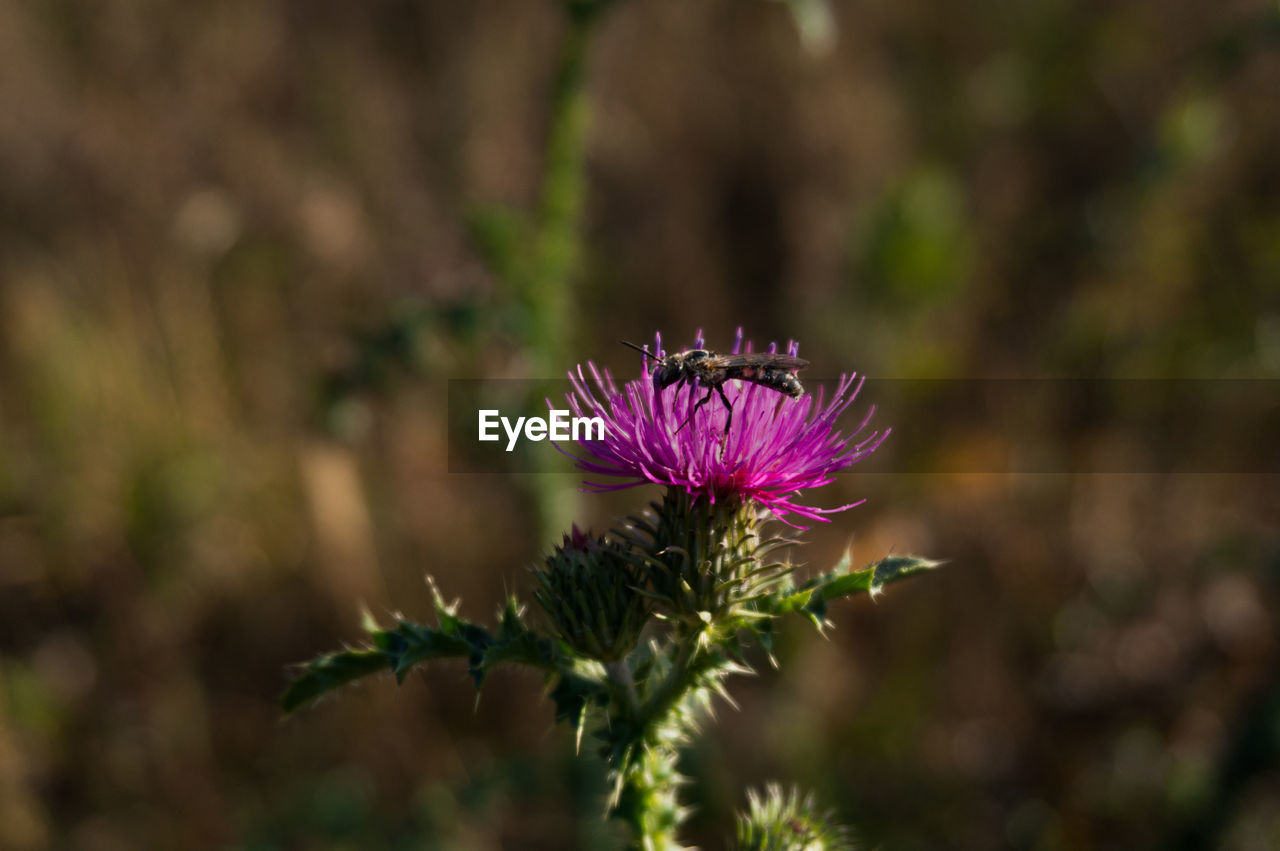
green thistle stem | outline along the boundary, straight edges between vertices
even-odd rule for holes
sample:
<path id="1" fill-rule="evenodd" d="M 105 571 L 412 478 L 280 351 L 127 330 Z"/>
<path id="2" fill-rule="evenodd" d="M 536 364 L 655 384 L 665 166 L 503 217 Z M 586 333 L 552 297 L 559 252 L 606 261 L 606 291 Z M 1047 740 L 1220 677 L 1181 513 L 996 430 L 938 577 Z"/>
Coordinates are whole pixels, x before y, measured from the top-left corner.
<path id="1" fill-rule="evenodd" d="M 676 792 L 683 781 L 676 768 L 680 752 L 696 728 L 701 713 L 709 704 L 712 691 L 718 691 L 723 676 L 743 669 L 719 653 L 702 647 L 704 629 L 679 627 L 670 647 L 675 656 L 667 673 L 629 717 L 613 718 L 610 734 L 618 779 L 616 803 L 611 813 L 629 824 L 635 837 L 635 848 L 647 851 L 681 848 L 675 836 L 687 813 L 679 806 Z"/>
<path id="2" fill-rule="evenodd" d="M 683 781 L 676 770 L 678 749 L 673 746 L 648 745 L 642 747 L 632 765 L 625 771 L 617 805 L 613 813 L 628 823 L 635 839 L 632 847 L 638 851 L 665 851 L 682 848 L 675 836 L 685 814 L 677 802 L 676 791 Z"/>
<path id="3" fill-rule="evenodd" d="M 696 653 L 696 635 L 690 635 L 679 641 L 677 655 L 671 671 L 662 684 L 650 697 L 639 711 L 637 720 L 642 729 L 659 727 L 668 721 L 672 711 L 680 705 L 684 697 L 697 686 L 697 670 L 693 664 Z M 703 660 L 711 658 L 704 654 Z"/>
<path id="4" fill-rule="evenodd" d="M 628 713 L 634 716 L 639 714 L 639 702 L 632 673 L 630 668 L 625 661 L 607 663 L 605 667 L 611 681 L 621 693 L 623 705 Z"/>

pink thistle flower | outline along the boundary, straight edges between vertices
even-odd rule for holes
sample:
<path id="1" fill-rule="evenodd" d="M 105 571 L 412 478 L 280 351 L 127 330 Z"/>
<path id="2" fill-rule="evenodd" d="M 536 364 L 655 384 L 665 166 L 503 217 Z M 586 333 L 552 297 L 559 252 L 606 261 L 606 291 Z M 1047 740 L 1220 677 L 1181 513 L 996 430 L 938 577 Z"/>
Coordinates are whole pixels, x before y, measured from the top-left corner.
<path id="1" fill-rule="evenodd" d="M 597 477 L 614 477 L 620 482 L 584 481 L 587 490 L 602 492 L 655 483 L 717 500 L 734 498 L 759 502 L 785 523 L 787 513 L 826 523 L 825 515 L 855 507 L 865 500 L 833 508 L 810 507 L 795 502 L 799 492 L 831 483 L 833 475 L 871 454 L 890 433 L 889 429 L 862 436 L 875 410 L 873 405 L 859 426 L 846 436 L 835 429 L 836 421 L 854 400 L 863 382 L 853 374 L 842 376 L 828 404 L 822 390 L 794 399 L 751 382 L 727 381 L 723 387 L 734 409 L 731 432 L 724 434 L 727 411 L 715 396 L 680 427 L 706 389 L 680 382 L 658 392 L 651 378 L 653 362 L 644 358 L 641 377 L 619 389 L 607 370 L 602 372 L 591 362 L 569 374 L 574 390 L 565 396 L 575 416 L 600 416 L 607 425 L 603 440 L 578 440 L 584 456 L 568 454 L 580 469 Z M 732 352 L 742 352 L 743 340 L 740 328 Z M 655 357 L 662 357 L 661 335 L 655 335 Z M 795 357 L 799 346 L 791 341 L 786 352 Z M 706 346 L 699 331 L 694 348 Z"/>

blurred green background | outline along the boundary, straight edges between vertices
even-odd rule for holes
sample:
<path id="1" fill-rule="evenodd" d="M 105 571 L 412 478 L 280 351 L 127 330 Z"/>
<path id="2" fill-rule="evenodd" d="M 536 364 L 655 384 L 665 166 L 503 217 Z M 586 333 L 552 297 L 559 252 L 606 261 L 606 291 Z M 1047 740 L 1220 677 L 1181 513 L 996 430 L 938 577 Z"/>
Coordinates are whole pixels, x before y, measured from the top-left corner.
<path id="1" fill-rule="evenodd" d="M 485 619 L 509 590 L 530 596 L 526 569 L 570 518 L 602 528 L 653 494 L 578 497 L 575 475 L 449 475 L 445 407 L 447 378 L 552 378 L 588 357 L 627 374 L 636 364 L 616 339 L 688 341 L 699 326 L 722 348 L 739 324 L 758 342 L 795 337 L 815 363 L 887 377 L 1280 378 L 1280 6 L 1264 2 L 999 0 L 977 4 L 731 0 L 618 0 L 593 19 L 589 0 L 472 3 L 117 0 L 13 0 L 0 4 L 0 849 L 610 848 L 615 833 L 600 821 L 600 766 L 574 759 L 535 678 L 496 673 L 478 702 L 459 665 L 359 686 L 283 722 L 276 704 L 287 665 L 360 638 L 360 609 L 429 619 L 428 571 L 471 618 Z M 810 502 L 870 501 L 809 534 L 801 559 L 820 570 L 850 545 L 859 564 L 894 550 L 950 559 L 944 571 L 834 610 L 830 641 L 790 623 L 780 639 L 781 670 L 731 684 L 741 711 L 725 708 L 688 760 L 691 840 L 718 849 L 747 787 L 773 777 L 811 787 L 875 849 L 1280 848 L 1279 493 L 1275 475 L 1099 475 L 1085 461 L 1076 474 L 849 475 Z M 1001 435 L 966 416 L 963 399 L 894 426 L 886 458 L 982 463 Z M 1103 432 L 1079 435 L 1080 457 L 1142 451 Z M 1212 415 L 1195 437 L 1215 440 Z"/>

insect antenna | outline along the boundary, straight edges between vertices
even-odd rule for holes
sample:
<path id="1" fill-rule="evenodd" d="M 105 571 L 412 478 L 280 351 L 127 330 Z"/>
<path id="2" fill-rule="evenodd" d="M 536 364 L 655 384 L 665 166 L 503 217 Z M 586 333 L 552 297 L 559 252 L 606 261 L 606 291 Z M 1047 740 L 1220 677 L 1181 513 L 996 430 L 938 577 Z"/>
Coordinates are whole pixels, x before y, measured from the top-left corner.
<path id="1" fill-rule="evenodd" d="M 643 348 L 624 340 L 619 340 L 619 342 L 641 353 L 650 359 L 656 361 L 660 359 Z"/>

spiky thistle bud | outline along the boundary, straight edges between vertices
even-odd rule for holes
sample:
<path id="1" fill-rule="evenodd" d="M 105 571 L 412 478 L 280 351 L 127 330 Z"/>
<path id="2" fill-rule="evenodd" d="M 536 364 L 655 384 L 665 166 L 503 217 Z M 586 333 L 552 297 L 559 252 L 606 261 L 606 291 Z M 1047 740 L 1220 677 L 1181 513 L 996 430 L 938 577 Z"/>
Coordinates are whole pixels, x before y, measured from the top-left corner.
<path id="1" fill-rule="evenodd" d="M 715 501 L 670 487 L 660 505 L 655 503 L 642 516 L 629 518 L 628 528 L 622 533 L 637 553 L 642 553 L 652 593 L 676 618 L 691 620 L 751 614 L 746 604 L 768 593 L 792 570 L 788 564 L 767 560 L 770 551 L 788 542 L 781 538 L 761 539 L 762 522 L 760 507 L 753 503 L 734 498 Z"/>
<path id="2" fill-rule="evenodd" d="M 625 658 L 635 646 L 649 613 L 641 588 L 644 580 L 624 544 L 589 535 L 574 525 L 572 530 L 546 559 L 543 567 L 534 569 L 537 585 L 533 594 L 560 636 L 578 653 L 605 662 L 614 662 Z"/>
<path id="3" fill-rule="evenodd" d="M 855 847 L 847 828 L 834 823 L 830 812 L 816 812 L 813 794 L 802 794 L 795 788 L 785 792 L 777 783 L 769 783 L 763 792 L 750 791 L 748 795 L 749 811 L 738 816 L 737 843 L 738 851 L 852 851 Z"/>

